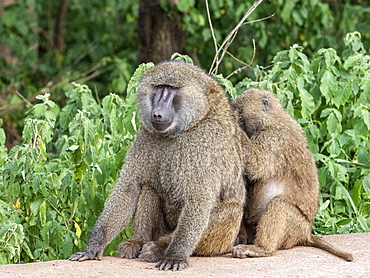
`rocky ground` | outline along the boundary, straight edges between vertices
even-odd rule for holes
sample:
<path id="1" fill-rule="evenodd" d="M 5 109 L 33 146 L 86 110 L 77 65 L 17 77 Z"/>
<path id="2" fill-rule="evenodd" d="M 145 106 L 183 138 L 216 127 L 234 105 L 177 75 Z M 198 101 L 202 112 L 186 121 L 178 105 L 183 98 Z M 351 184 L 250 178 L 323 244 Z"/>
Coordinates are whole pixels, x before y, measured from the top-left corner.
<path id="1" fill-rule="evenodd" d="M 156 277 L 195 277 L 199 278 L 208 277 L 323 277 L 370 277 L 370 233 L 363 233 L 359 234 L 333 235 L 323 237 L 335 246 L 353 254 L 354 262 L 347 262 L 319 249 L 308 247 L 297 247 L 290 250 L 279 251 L 272 257 L 261 258 L 233 259 L 230 254 L 224 256 L 207 258 L 201 257 L 190 257 L 190 266 L 179 272 L 169 271 L 165 272 L 157 270 L 154 263 L 147 263 L 138 259 L 131 260 L 114 257 L 104 257 L 102 261 L 73 262 L 65 260 L 13 265 L 0 265 L 0 277 L 99 277 L 143 277 L 147 278 Z"/>

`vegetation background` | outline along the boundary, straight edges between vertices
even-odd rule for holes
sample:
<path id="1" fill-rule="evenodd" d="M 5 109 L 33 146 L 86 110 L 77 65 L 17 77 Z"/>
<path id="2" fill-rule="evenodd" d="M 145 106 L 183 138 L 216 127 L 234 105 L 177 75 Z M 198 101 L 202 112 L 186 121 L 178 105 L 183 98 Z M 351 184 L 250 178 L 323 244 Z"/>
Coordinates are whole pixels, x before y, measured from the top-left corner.
<path id="1" fill-rule="evenodd" d="M 356 0 L 320 0 L 263 1 L 248 18 L 249 23 L 240 27 L 222 62 L 214 66 L 215 46 L 207 16 L 206 1 L 184 0 L 98 0 L 88 1 L 66 0 L 55 1 L 15 0 L 0 0 L 0 114 L 2 127 L 0 131 L 0 263 L 15 263 L 68 258 L 71 253 L 84 248 L 90 231 L 118 177 L 127 150 L 140 124 L 135 111 L 135 90 L 142 73 L 155 62 L 169 59 L 174 51 L 189 55 L 195 63 L 215 74 L 232 98 L 250 86 L 274 91 L 291 115 L 302 125 L 317 163 L 321 187 L 320 208 L 313 224 L 313 231 L 316 235 L 370 231 L 370 28 L 370 6 L 368 1 Z M 252 1 L 234 0 L 209 1 L 209 11 L 215 37 L 220 44 L 252 5 Z M 131 231 L 129 226 L 106 248 L 105 255 L 113 254 L 119 241 L 128 237 Z"/>

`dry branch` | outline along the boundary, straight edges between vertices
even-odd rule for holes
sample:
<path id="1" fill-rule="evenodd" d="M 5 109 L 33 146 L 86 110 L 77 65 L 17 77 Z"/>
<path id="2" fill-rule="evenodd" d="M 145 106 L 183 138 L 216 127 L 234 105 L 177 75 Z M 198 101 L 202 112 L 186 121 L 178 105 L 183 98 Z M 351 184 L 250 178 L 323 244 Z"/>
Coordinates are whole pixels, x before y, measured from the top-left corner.
<path id="1" fill-rule="evenodd" d="M 209 11 L 208 0 L 206 0 L 206 4 L 208 19 L 210 26 L 215 46 L 216 53 L 209 71 L 210 74 L 217 74 L 219 66 L 223 58 L 226 53 L 229 54 L 227 50 L 233 41 L 239 29 L 242 25 L 244 25 L 246 20 L 253 11 L 261 4 L 263 0 L 259 0 L 255 1 L 251 8 L 250 8 L 239 22 L 235 27 L 227 36 L 219 47 L 217 47 L 217 41 L 215 37 Z M 252 21 L 254 22 L 259 21 L 261 20 L 255 20 L 257 21 Z M 246 65 L 244 68 L 249 66 L 250 65 Z M 255 54 L 255 50 L 254 52 L 253 56 L 253 58 Z M 235 73 L 232 73 L 230 76 Z M 255 45 L 254 48 L 255 49 Z"/>

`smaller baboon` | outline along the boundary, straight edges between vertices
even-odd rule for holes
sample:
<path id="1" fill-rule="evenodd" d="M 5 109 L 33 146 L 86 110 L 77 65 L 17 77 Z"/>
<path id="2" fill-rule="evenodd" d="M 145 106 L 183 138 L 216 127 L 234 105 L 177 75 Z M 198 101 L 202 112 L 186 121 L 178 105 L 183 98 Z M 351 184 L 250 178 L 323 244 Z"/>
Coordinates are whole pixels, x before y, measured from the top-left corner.
<path id="1" fill-rule="evenodd" d="M 242 219 L 245 196 L 243 173 L 245 164 L 242 145 L 243 132 L 238 124 L 237 114 L 230 106 L 222 88 L 215 80 L 198 67 L 182 62 L 169 61 L 161 63 L 148 70 L 142 78 L 137 93 L 137 108 L 142 125 L 126 156 L 121 175 L 91 233 L 86 249 L 71 256 L 71 260 L 101 259 L 105 246 L 133 219 L 131 238 L 118 246 L 121 256 L 127 258 L 135 258 L 139 256 L 147 261 L 158 262 L 157 267 L 161 270 L 180 270 L 188 265 L 188 257 L 192 255 L 211 256 L 231 252 Z"/>
<path id="2" fill-rule="evenodd" d="M 233 256 L 237 258 L 271 256 L 277 249 L 288 249 L 299 245 L 317 247 L 329 252 L 348 261 L 353 261 L 352 255 L 337 249 L 322 239 L 316 237 L 311 234 L 312 222 L 318 208 L 319 183 L 317 174 L 317 170 L 313 156 L 308 147 L 307 141 L 301 128 L 282 107 L 279 101 L 272 92 L 256 89 L 249 89 L 235 99 L 233 105 L 240 115 L 240 125 L 247 135 L 245 139 L 246 163 L 247 204 L 239 239 L 242 243 L 245 236 L 250 245 L 242 244 L 236 245 L 233 249 Z"/>

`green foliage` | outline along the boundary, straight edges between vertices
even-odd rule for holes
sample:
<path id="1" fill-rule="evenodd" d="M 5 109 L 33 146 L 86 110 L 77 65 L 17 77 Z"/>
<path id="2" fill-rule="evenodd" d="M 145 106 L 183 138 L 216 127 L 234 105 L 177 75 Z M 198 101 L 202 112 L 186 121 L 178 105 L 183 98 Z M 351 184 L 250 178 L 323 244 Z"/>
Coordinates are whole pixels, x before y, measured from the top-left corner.
<path id="1" fill-rule="evenodd" d="M 138 54 L 137 25 L 140 0 L 131 0 L 121 1 L 115 0 L 87 1 L 69 0 L 63 32 L 65 48 L 58 49 L 54 40 L 61 35 L 56 33 L 60 1 L 28 1 L 14 1 L 3 8 L 0 24 L 0 53 L 0 76 L 1 104 L 0 115 L 4 117 L 7 125 L 16 126 L 19 131 L 23 129 L 25 105 L 19 105 L 16 111 L 12 105 L 16 103 L 22 104 L 22 97 L 30 98 L 41 92 L 49 92 L 53 101 L 64 107 L 66 89 L 71 82 L 85 83 L 102 97 L 111 92 L 125 96 L 129 80 L 136 66 Z M 366 50 L 370 47 L 370 25 L 369 7 L 356 1 L 326 1 L 312 0 L 276 1 L 266 0 L 249 16 L 248 21 L 254 21 L 268 16 L 275 15 L 267 20 L 255 22 L 242 26 L 229 50 L 236 57 L 248 64 L 254 56 L 253 64 L 267 66 L 277 52 L 286 49 L 297 42 L 304 47 L 304 53 L 309 56 L 316 55 L 319 48 L 335 46 L 338 53 L 342 51 L 341 40 L 345 33 L 358 30 L 363 36 Z M 179 12 L 185 15 L 181 19 L 184 29 L 188 30 L 187 50 L 201 67 L 208 69 L 215 55 L 213 40 L 206 13 L 205 1 L 181 0 L 175 7 L 167 0 L 162 0 L 160 4 L 171 18 Z M 240 0 L 209 1 L 211 19 L 217 40 L 221 42 L 249 9 L 252 3 Z M 219 68 L 219 72 L 226 76 L 242 65 L 226 54 Z M 246 76 L 253 77 L 253 67 L 232 76 L 231 80 L 234 84 Z M 256 41 L 256 55 L 253 55 L 254 49 L 252 39 Z"/>
<path id="2" fill-rule="evenodd" d="M 320 209 L 314 223 L 314 231 L 319 234 L 358 232 L 370 231 L 370 127 L 369 117 L 370 113 L 370 56 L 364 50 L 359 32 L 347 34 L 345 41 L 346 47 L 341 58 L 333 48 L 324 48 L 319 50 L 315 58 L 309 59 L 303 52 L 303 47 L 295 45 L 289 50 L 280 52 L 275 56 L 273 69 L 265 72 L 256 66 L 254 73 L 256 77 L 254 80 L 248 78 L 239 83 L 236 87 L 240 90 L 246 87 L 257 87 L 274 91 L 280 99 L 286 109 L 302 126 L 307 136 L 310 148 L 314 155 L 318 166 L 319 177 L 321 185 Z"/>
<path id="3" fill-rule="evenodd" d="M 99 92 L 101 97 L 106 96 L 109 92 L 122 94 L 126 92 L 129 80 L 135 68 L 137 57 L 137 48 L 136 29 L 139 0 L 117 1 L 111 0 L 82 2 L 75 0 L 68 1 L 68 6 L 63 33 L 66 49 L 56 49 L 55 40 L 58 9 L 61 1 L 30 1 L 16 1 L 6 7 L 2 13 L 0 24 L 0 51 L 5 53 L 0 56 L 0 74 L 1 106 L 7 106 L 22 101 L 21 96 L 28 98 L 42 91 L 50 92 L 52 99 L 59 104 L 64 102 L 64 91 L 70 82 L 88 82 L 89 86 Z M 25 108 L 5 115 L 8 121 L 23 128 Z M 6 55 L 10 58 L 11 62 L 5 60 Z M 15 95 L 14 91 L 20 92 Z M 9 53 L 5 50 L 9 49 Z"/>
<path id="4" fill-rule="evenodd" d="M 178 60 L 183 61 L 190 64 L 194 64 L 192 59 L 187 55 L 183 55 L 178 53 L 174 53 L 174 54 L 170 56 L 172 57 L 169 59 L 174 60 Z"/>
<path id="5" fill-rule="evenodd" d="M 296 0 L 286 1 L 280 0 L 276 1 L 264 0 L 247 19 L 250 23 L 240 28 L 236 37 L 229 49 L 231 53 L 244 62 L 249 63 L 253 57 L 254 47 L 252 43 L 253 38 L 256 43 L 256 53 L 253 64 L 267 66 L 277 52 L 288 49 L 292 44 L 301 44 L 304 48 L 304 53 L 312 58 L 318 50 L 324 47 L 336 47 L 338 52 L 343 50 L 341 40 L 347 32 L 359 31 L 363 35 L 366 49 L 370 48 L 370 32 L 368 27 L 370 23 L 370 7 L 364 3 L 358 4 L 354 1 L 344 1 Z M 215 54 L 211 32 L 207 18 L 205 1 L 197 1 L 195 6 L 186 5 L 188 16 L 183 18 L 183 24 L 190 34 L 187 46 L 188 50 L 197 52 L 200 63 L 203 67 L 208 68 Z M 219 45 L 252 5 L 253 1 L 231 0 L 221 0 L 219 1 L 209 1 L 210 12 L 212 23 L 217 40 Z M 219 71 L 226 76 L 242 65 L 226 54 Z M 247 74 L 252 77 L 252 68 L 232 77 L 232 81 L 237 82 Z M 273 17 L 257 22 L 252 22 L 269 16 Z M 184 0 L 181 7 L 190 2 Z"/>
<path id="6" fill-rule="evenodd" d="M 94 85 L 98 85 L 102 92 L 107 93 L 101 85 L 110 83 L 109 90 L 116 93 L 124 92 L 134 68 L 131 66 L 136 59 L 135 53 L 137 48 L 136 29 L 139 0 L 118 1 L 110 0 L 84 2 L 73 0 L 68 2 L 68 10 L 66 14 L 65 25 L 63 36 L 68 51 L 55 49 L 54 33 L 60 1 L 18 1 L 6 7 L 0 23 L 0 46 L 6 45 L 10 46 L 12 56 L 16 59 L 15 63 L 5 63 L 1 55 L 0 64 L 5 69 L 0 72 L 0 88 L 4 89 L 10 84 L 16 87 L 26 97 L 36 92 L 37 88 L 42 88 L 50 81 L 54 86 L 56 82 L 67 83 L 90 74 L 98 75 L 97 69 L 103 72 L 109 70 L 109 74 L 95 80 Z M 107 66 L 114 64 L 117 68 Z"/>
<path id="7" fill-rule="evenodd" d="M 25 241 L 25 235 L 23 226 L 19 223 L 19 219 L 17 216 L 17 210 L 11 205 L 6 204 L 4 201 L 0 200 L 0 221 L 1 225 L 0 232 L 0 264 L 5 264 L 15 262 L 20 262 L 22 252 L 26 253 L 29 257 L 33 259 L 33 256 L 28 245 Z M 14 203 L 14 207 L 19 207 L 19 198 Z"/>
<path id="8" fill-rule="evenodd" d="M 87 86 L 75 83 L 66 93 L 66 104 L 59 112 L 47 94 L 39 97 L 42 102 L 28 110 L 23 133 L 24 144 L 12 148 L 5 163 L 0 169 L 0 228 L 0 263 L 37 261 L 66 258 L 73 252 L 83 249 L 94 224 L 103 207 L 104 202 L 119 176 L 126 152 L 139 125 L 135 109 L 135 92 L 141 76 L 152 64 L 139 66 L 134 74 L 128 87 L 128 92 L 125 100 L 114 94 L 107 95 L 99 102 L 93 98 L 91 90 Z M 113 244 L 106 249 L 106 254 L 111 254 L 117 249 Z M 128 228 L 117 240 L 127 237 Z"/>
<path id="9" fill-rule="evenodd" d="M 6 136 L 4 131 L 1 127 L 3 123 L 2 119 L 0 117 L 0 168 L 4 164 L 7 157 L 7 148 L 5 146 Z"/>

